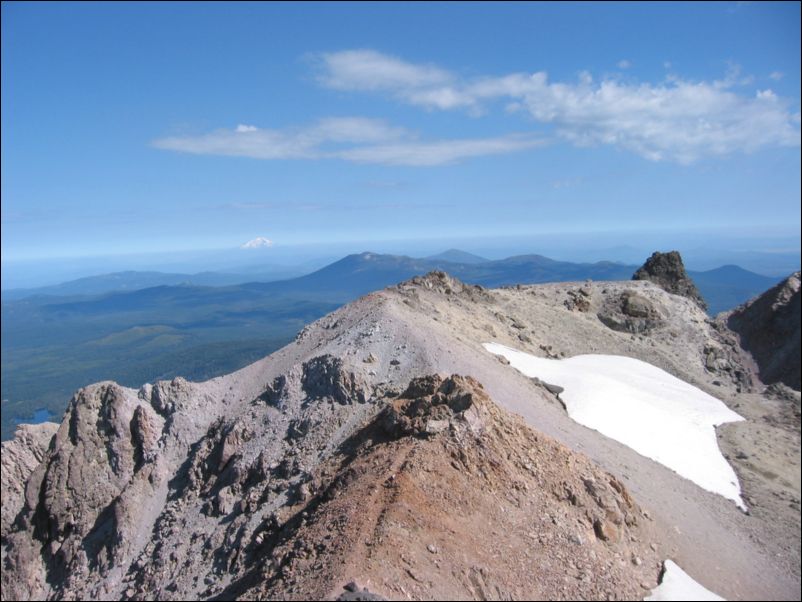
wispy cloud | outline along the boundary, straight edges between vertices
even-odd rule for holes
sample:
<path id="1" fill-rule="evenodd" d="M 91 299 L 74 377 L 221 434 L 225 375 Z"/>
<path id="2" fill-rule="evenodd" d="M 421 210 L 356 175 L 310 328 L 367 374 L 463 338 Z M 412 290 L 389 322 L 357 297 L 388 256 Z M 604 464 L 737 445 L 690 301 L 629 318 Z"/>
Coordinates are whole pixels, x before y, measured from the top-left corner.
<path id="1" fill-rule="evenodd" d="M 578 146 L 611 145 L 632 151 L 652 161 L 668 160 L 688 164 L 705 157 L 755 151 L 763 147 L 800 145 L 800 130 L 789 102 L 768 90 L 743 92 L 742 88 L 753 83 L 753 77 L 742 75 L 737 65 L 731 65 L 722 79 L 710 81 L 689 81 L 673 75 L 660 83 L 636 83 L 610 78 L 595 81 L 589 73 L 581 73 L 576 81 L 552 82 L 545 71 L 466 79 L 437 66 L 414 64 L 370 50 L 350 50 L 319 55 L 317 80 L 328 87 L 340 90 L 383 93 L 410 104 L 433 110 L 461 109 L 480 115 L 493 101 L 503 101 L 509 113 L 525 111 L 538 122 L 551 125 L 560 137 Z M 350 153 L 353 161 L 364 157 L 363 152 Z"/>
<path id="2" fill-rule="evenodd" d="M 451 86 L 457 83 L 458 78 L 447 70 L 431 65 L 412 64 L 396 57 L 383 54 L 373 50 L 348 50 L 338 52 L 318 54 L 312 58 L 316 64 L 318 81 L 325 86 L 333 89 L 347 91 L 371 91 L 392 93 L 401 100 L 420 106 L 444 109 L 475 106 L 475 100 Z"/>
<path id="3" fill-rule="evenodd" d="M 352 161 L 362 163 L 374 163 L 391 165 L 432 166 L 453 163 L 466 158 L 510 153 L 544 145 L 545 141 L 536 137 L 518 134 L 493 138 L 446 140 L 427 142 L 406 142 L 356 148 L 339 152 L 339 157 Z"/>
<path id="4" fill-rule="evenodd" d="M 621 69 L 628 69 L 632 67 L 632 63 L 630 60 L 626 59 L 621 59 L 617 64 L 617 66 Z"/>
<path id="5" fill-rule="evenodd" d="M 769 78 L 775 81 L 779 81 L 780 80 L 784 77 L 784 73 L 783 73 L 779 71 L 774 71 L 769 74 Z"/>
<path id="6" fill-rule="evenodd" d="M 177 136 L 158 139 L 152 143 L 158 148 L 197 154 L 206 154 L 240 156 L 262 159 L 304 159 L 319 158 L 327 155 L 321 148 L 328 145 L 383 142 L 407 137 L 408 133 L 402 128 L 394 128 L 381 120 L 349 117 L 323 119 L 310 126 L 300 128 L 274 129 L 264 129 L 251 125 L 239 125 L 233 129 L 222 129 L 196 136 Z"/>
<path id="7" fill-rule="evenodd" d="M 194 154 L 238 156 L 260 159 L 341 159 L 358 163 L 417 166 L 433 166 L 453 163 L 463 159 L 480 156 L 515 152 L 545 144 L 541 138 L 527 134 L 518 134 L 489 138 L 469 139 L 421 140 L 412 132 L 403 128 L 394 127 L 381 120 L 351 117 L 347 118 L 327 118 L 307 127 L 279 129 L 264 129 L 251 125 L 240 125 L 232 129 L 221 129 L 195 136 L 175 136 L 158 139 L 151 143 L 157 148 Z"/>
<path id="8" fill-rule="evenodd" d="M 724 78 L 713 81 L 713 86 L 720 89 L 728 89 L 738 87 L 748 86 L 754 83 L 755 79 L 753 75 L 744 75 L 740 66 L 736 63 L 728 62 L 726 72 Z"/>
<path id="9" fill-rule="evenodd" d="M 400 59 L 371 50 L 348 50 L 334 53 L 324 53 L 312 58 L 320 63 L 321 70 L 318 76 L 320 82 L 332 88 L 346 90 L 369 90 L 408 89 L 443 85 L 449 83 L 454 77 L 449 72 L 435 66 L 411 64 Z"/>

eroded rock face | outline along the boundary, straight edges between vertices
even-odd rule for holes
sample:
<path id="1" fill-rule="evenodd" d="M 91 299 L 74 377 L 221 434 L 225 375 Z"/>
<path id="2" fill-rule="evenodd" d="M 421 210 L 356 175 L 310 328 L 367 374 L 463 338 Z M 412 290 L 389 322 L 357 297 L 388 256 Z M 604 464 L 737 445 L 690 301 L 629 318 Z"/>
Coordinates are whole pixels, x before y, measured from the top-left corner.
<path id="1" fill-rule="evenodd" d="M 153 386 L 147 389 L 143 388 L 143 394 L 150 393 L 150 400 L 154 409 L 160 414 L 165 417 L 181 409 L 185 408 L 191 403 L 192 395 L 192 388 L 190 383 L 185 378 L 177 377 L 170 381 L 160 381 Z"/>
<path id="2" fill-rule="evenodd" d="M 782 383 L 798 391 L 800 390 L 800 341 L 802 334 L 800 327 L 801 312 L 800 297 L 800 272 L 796 272 L 785 280 L 763 294 L 732 311 L 727 318 L 727 326 L 740 336 L 741 346 L 751 353 L 759 368 L 760 378 L 765 384 Z"/>
<path id="3" fill-rule="evenodd" d="M 290 398 L 294 392 L 299 391 L 301 387 L 300 380 L 300 371 L 296 369 L 287 374 L 283 374 L 274 378 L 272 382 L 265 385 L 265 389 L 258 399 L 280 409 L 286 408 L 286 400 Z"/>
<path id="4" fill-rule="evenodd" d="M 413 379 L 400 398 L 390 401 L 380 415 L 379 420 L 388 434 L 394 437 L 409 435 L 422 436 L 437 434 L 455 425 L 457 421 L 478 432 L 482 425 L 481 406 L 476 406 L 474 402 L 478 395 L 486 398 L 482 385 L 470 377 L 455 375 L 446 379 L 436 375 Z"/>
<path id="5" fill-rule="evenodd" d="M 56 435 L 53 457 L 44 476 L 43 488 L 44 508 L 49 529 L 47 535 L 50 541 L 63 542 L 69 535 L 82 536 L 90 533 L 98 518 L 98 513 L 117 497 L 133 475 L 138 460 L 148 452 L 142 447 L 152 439 L 152 434 L 135 430 L 151 422 L 147 417 L 135 418 L 136 410 L 141 407 L 114 383 L 97 385 L 81 390 L 71 403 L 67 413 L 67 418 Z"/>
<path id="6" fill-rule="evenodd" d="M 303 365 L 302 385 L 306 393 L 313 398 L 329 397 L 342 404 L 349 404 L 355 400 L 366 402 L 364 382 L 352 372 L 344 370 L 342 359 L 329 355 L 324 355 L 312 359 Z"/>
<path id="7" fill-rule="evenodd" d="M 21 545 L 10 545 L 6 560 L 12 566 L 25 567 L 22 578 L 3 582 L 4 595 L 14 598 L 43 597 L 50 589 L 49 583 L 58 583 L 58 589 L 63 592 L 82 582 L 90 573 L 105 574 L 122 561 L 142 527 L 142 516 L 160 478 L 154 458 L 164 419 L 131 392 L 113 383 L 101 383 L 81 389 L 73 398 L 44 458 L 31 473 L 25 488 L 25 505 L 18 519 L 20 530 L 10 535 L 9 540 Z"/>
<path id="8" fill-rule="evenodd" d="M 14 439 L 2 443 L 2 459 L 0 465 L 2 469 L 0 480 L 2 484 L 2 519 L 0 535 L 5 537 L 24 504 L 24 491 L 26 482 L 36 467 L 41 463 L 58 428 L 58 424 L 47 422 L 35 425 L 23 424 L 18 427 L 15 433 Z"/>
<path id="9" fill-rule="evenodd" d="M 633 274 L 633 280 L 649 280 L 670 293 L 687 297 L 695 301 L 703 310 L 707 310 L 707 305 L 692 280 L 687 274 L 680 254 L 676 250 L 666 253 L 656 252 Z"/>

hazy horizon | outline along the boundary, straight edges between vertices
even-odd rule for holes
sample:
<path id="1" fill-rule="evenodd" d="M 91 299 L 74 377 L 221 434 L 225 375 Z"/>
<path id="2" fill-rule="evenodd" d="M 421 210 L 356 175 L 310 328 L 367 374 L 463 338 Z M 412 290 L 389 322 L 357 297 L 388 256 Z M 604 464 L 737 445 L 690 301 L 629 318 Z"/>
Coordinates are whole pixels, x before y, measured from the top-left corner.
<path id="1" fill-rule="evenodd" d="M 53 258 L 3 259 L 2 290 L 53 285 L 77 278 L 123 271 L 153 271 L 187 273 L 214 271 L 234 273 L 295 267 L 294 275 L 310 272 L 347 255 L 366 251 L 417 257 L 426 257 L 454 248 L 494 260 L 516 255 L 539 254 L 556 260 L 593 263 L 604 260 L 639 265 L 654 251 L 680 250 L 688 269 L 704 271 L 732 263 L 759 274 L 780 277 L 800 268 L 799 235 L 738 237 L 732 234 L 712 241 L 708 233 L 641 232 L 624 239 L 621 232 L 581 233 L 549 233 L 527 236 L 374 240 L 287 245 L 276 242 L 271 247 L 262 249 L 242 249 L 238 246 L 213 249 L 190 249 L 141 253 Z"/>

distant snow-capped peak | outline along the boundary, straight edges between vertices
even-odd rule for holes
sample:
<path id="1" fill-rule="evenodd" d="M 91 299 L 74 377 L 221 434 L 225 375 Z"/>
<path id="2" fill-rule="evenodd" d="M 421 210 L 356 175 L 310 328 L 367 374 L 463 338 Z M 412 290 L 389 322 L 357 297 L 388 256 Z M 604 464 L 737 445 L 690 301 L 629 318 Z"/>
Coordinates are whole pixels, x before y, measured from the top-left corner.
<path id="1" fill-rule="evenodd" d="M 246 249 L 267 248 L 272 246 L 273 242 L 266 238 L 262 237 L 258 237 L 245 243 L 240 246 L 241 249 Z"/>

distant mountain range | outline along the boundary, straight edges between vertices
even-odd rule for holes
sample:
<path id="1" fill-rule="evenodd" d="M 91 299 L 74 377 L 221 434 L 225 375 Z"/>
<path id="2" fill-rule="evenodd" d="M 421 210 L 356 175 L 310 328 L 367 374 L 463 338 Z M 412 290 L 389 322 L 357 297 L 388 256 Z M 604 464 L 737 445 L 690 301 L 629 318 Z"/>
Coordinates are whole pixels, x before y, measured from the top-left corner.
<path id="1" fill-rule="evenodd" d="M 224 286 L 242 283 L 254 279 L 253 275 L 230 274 L 217 272 L 206 272 L 195 274 L 169 273 L 154 271 L 124 271 L 81 278 L 50 286 L 31 288 L 8 289 L 2 292 L 3 300 L 15 300 L 39 295 L 60 296 L 93 295 L 114 292 L 132 291 L 159 286 L 176 286 L 183 285 L 206 286 Z"/>
<path id="2" fill-rule="evenodd" d="M 521 255 L 499 260 L 491 260 L 457 249 L 451 249 L 442 253 L 424 258 L 366 252 L 349 256 L 304 276 L 280 281 L 281 272 L 240 274 L 219 272 L 203 272 L 195 274 L 167 273 L 152 271 L 127 271 L 88 277 L 46 287 L 7 290 L 2 293 L 4 302 L 37 296 L 66 297 L 132 292 L 155 287 L 219 287 L 245 285 L 245 289 L 301 294 L 343 302 L 365 293 L 435 269 L 446 271 L 467 282 L 493 287 L 524 283 L 536 283 L 581 280 L 628 280 L 638 266 L 615 262 L 577 263 L 555 260 L 539 255 Z M 779 279 L 756 274 L 732 264 L 707 271 L 688 271 L 709 304 L 711 314 L 730 309 L 773 286 Z"/>
<path id="3" fill-rule="evenodd" d="M 330 300 L 335 299 L 343 301 L 435 269 L 443 270 L 466 282 L 491 287 L 565 281 L 596 280 L 600 281 L 629 280 L 638 266 L 606 261 L 594 263 L 575 263 L 554 260 L 540 255 L 522 255 L 499 260 L 487 260 L 455 249 L 439 255 L 420 259 L 403 256 L 366 253 L 350 255 L 311 274 L 290 280 L 267 283 L 248 283 L 240 286 L 250 290 L 272 291 L 286 295 L 321 295 Z M 708 303 L 711 314 L 730 309 L 761 293 L 777 283 L 777 279 L 756 274 L 735 266 L 725 266 L 713 270 L 701 272 L 688 271 Z M 469 261 L 456 262 L 442 257 L 467 259 Z"/>
<path id="4" fill-rule="evenodd" d="M 71 391 L 90 382 L 109 378 L 130 386 L 179 374 L 191 379 L 206 379 L 238 368 L 281 347 L 306 324 L 361 295 L 436 269 L 448 272 L 465 282 L 491 287 L 528 283 L 593 280 L 629 280 L 637 266 L 612 262 L 574 263 L 554 260 L 538 255 L 525 255 L 493 261 L 454 249 L 424 259 L 367 252 L 348 256 L 307 275 L 269 282 L 248 282 L 259 276 L 208 272 L 193 275 L 155 272 L 123 272 L 79 279 L 55 286 L 2 292 L 2 399 L 2 437 L 11 436 L 15 419 L 29 418 L 38 409 L 59 415 Z M 704 272 L 689 272 L 714 313 L 730 309 L 776 284 L 776 280 L 731 265 Z"/>

